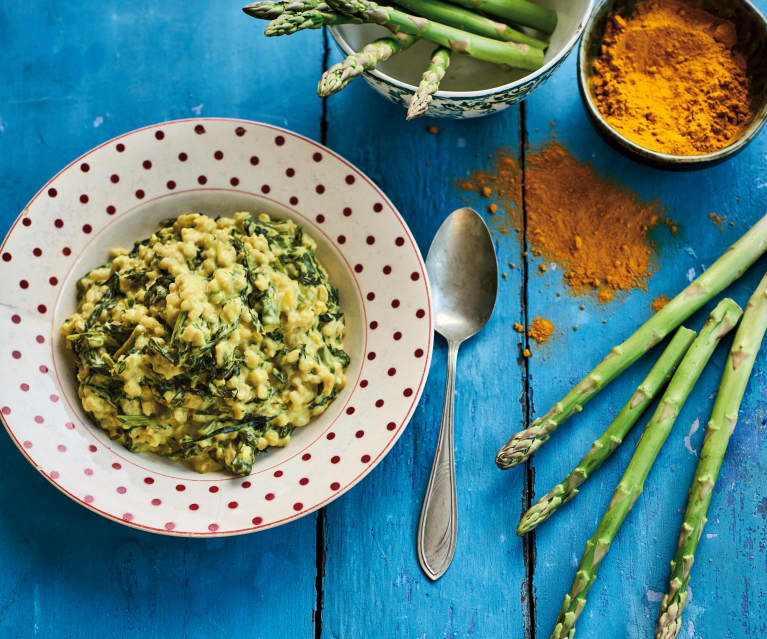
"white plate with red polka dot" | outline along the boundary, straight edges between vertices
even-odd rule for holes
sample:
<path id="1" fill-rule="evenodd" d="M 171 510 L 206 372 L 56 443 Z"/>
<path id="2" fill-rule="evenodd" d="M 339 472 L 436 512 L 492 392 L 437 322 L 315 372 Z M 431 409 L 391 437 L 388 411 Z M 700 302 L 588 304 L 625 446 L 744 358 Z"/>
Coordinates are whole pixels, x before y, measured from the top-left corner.
<path id="1" fill-rule="evenodd" d="M 11 437 L 32 465 L 60 490 L 84 506 L 115 521 L 148 531 L 184 536 L 221 536 L 255 531 L 286 523 L 328 504 L 364 478 L 387 453 L 405 429 L 425 385 L 434 335 L 425 263 L 405 222 L 381 190 L 349 162 L 316 142 L 286 130 L 251 121 L 205 118 L 162 123 L 133 131 L 98 146 L 64 168 L 35 195 L 13 225 L 0 250 L 3 282 L 0 321 L 7 335 L 0 353 L 0 414 Z M 187 212 L 227 215 L 243 210 L 296 220 L 318 241 L 318 256 L 338 290 L 348 325 L 345 346 L 351 357 L 346 386 L 324 414 L 294 432 L 290 445 L 259 456 L 249 477 L 235 477 L 222 473 L 197 474 L 179 463 L 149 454 L 134 454 L 109 439 L 83 411 L 76 393 L 73 361 L 63 347 L 58 328 L 76 306 L 76 279 L 106 260 L 108 250 L 150 236 L 160 220 Z"/>

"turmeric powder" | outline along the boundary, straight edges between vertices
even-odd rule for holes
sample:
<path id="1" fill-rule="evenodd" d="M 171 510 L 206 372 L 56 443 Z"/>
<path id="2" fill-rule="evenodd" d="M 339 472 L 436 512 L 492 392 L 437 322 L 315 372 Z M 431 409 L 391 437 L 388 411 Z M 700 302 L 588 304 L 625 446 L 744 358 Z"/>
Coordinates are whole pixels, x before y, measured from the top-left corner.
<path id="1" fill-rule="evenodd" d="M 674 155 L 698 155 L 713 152 L 727 146 L 753 116 L 749 101 L 749 80 L 746 73 L 746 59 L 737 46 L 737 30 L 733 23 L 679 0 L 641 0 L 627 17 L 615 12 L 608 21 L 600 56 L 594 61 L 592 83 L 596 106 L 610 125 L 630 140 L 648 149 Z"/>
<path id="2" fill-rule="evenodd" d="M 527 238 L 530 252 L 545 259 L 542 264 L 556 262 L 572 294 L 593 294 L 602 304 L 611 301 L 616 293 L 636 287 L 643 288 L 654 269 L 654 247 L 648 234 L 660 224 L 675 226 L 673 222 L 661 215 L 657 204 L 646 202 L 612 182 L 604 180 L 590 165 L 578 161 L 557 142 L 552 142 L 527 154 L 524 179 Z M 514 158 L 501 149 L 495 156 L 495 162 L 491 170 L 480 170 L 457 184 L 460 188 L 482 195 L 488 187 L 506 214 L 493 216 L 493 225 L 500 232 L 522 233 L 521 203 L 523 194 L 521 169 Z"/>
<path id="3" fill-rule="evenodd" d="M 664 295 L 660 295 L 652 300 L 652 304 L 651 304 L 653 312 L 658 312 L 668 304 L 670 300 L 669 300 L 668 296 Z"/>
<path id="4" fill-rule="evenodd" d="M 535 341 L 539 345 L 548 341 L 551 336 L 554 332 L 555 328 L 554 324 L 550 320 L 539 317 L 535 317 L 528 329 L 528 337 Z"/>

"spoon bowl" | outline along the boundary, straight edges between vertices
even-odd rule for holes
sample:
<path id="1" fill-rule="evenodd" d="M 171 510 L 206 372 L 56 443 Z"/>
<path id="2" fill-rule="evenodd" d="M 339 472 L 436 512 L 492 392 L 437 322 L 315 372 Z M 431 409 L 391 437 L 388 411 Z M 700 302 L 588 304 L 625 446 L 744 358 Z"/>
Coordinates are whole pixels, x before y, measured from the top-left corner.
<path id="1" fill-rule="evenodd" d="M 482 218 L 472 208 L 464 207 L 453 212 L 440 227 L 428 252 L 426 263 L 431 285 L 435 312 L 435 329 L 448 340 L 464 340 L 476 334 L 485 324 L 492 314 L 497 294 L 498 272 L 492 238 Z"/>
<path id="2" fill-rule="evenodd" d="M 443 222 L 434 239 L 427 256 L 426 265 L 431 287 L 436 331 L 445 337 L 448 343 L 447 373 L 442 418 L 437 446 L 419 522 L 417 544 L 419 562 L 427 577 L 435 581 L 444 574 L 452 561 L 457 539 L 457 504 L 454 453 L 453 418 L 455 374 L 459 346 L 463 341 L 479 332 L 492 315 L 497 293 L 497 262 L 491 234 L 479 214 L 468 206 L 455 211 Z"/>

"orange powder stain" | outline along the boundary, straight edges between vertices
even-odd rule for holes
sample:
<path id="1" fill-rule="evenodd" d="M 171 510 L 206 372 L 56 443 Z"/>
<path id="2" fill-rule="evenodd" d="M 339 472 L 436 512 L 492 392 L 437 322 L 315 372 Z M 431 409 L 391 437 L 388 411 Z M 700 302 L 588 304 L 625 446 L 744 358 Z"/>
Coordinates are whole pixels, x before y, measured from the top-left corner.
<path id="1" fill-rule="evenodd" d="M 549 341 L 555 330 L 555 326 L 551 321 L 540 317 L 535 317 L 530 325 L 527 335 L 539 345 Z"/>
<path id="2" fill-rule="evenodd" d="M 655 269 L 655 249 L 649 233 L 662 223 L 674 234 L 677 230 L 674 222 L 661 214 L 657 203 L 646 202 L 616 183 L 601 176 L 589 164 L 580 162 L 555 141 L 527 155 L 525 178 L 525 200 L 529 251 L 549 262 L 557 262 L 571 294 L 591 294 L 604 304 L 611 301 L 617 293 L 635 288 L 644 288 Z M 493 155 L 492 169 L 478 171 L 458 183 L 459 188 L 493 199 L 501 206 L 503 214 L 492 217 L 497 232 L 521 234 L 522 173 L 516 159 L 503 149 Z"/>
<path id="3" fill-rule="evenodd" d="M 654 312 L 658 312 L 668 304 L 669 300 L 668 296 L 664 295 L 661 295 L 653 299 L 652 304 L 652 308 Z"/>

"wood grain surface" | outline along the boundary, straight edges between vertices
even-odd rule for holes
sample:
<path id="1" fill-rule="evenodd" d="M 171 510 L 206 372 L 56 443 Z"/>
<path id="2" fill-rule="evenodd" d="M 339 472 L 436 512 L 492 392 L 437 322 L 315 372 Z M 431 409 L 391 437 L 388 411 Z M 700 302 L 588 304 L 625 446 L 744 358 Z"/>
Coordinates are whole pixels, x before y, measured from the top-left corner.
<path id="1" fill-rule="evenodd" d="M 675 294 L 767 210 L 767 134 L 726 164 L 693 173 L 668 173 L 640 166 L 607 147 L 587 120 L 575 82 L 575 59 L 571 59 L 524 104 L 480 121 L 404 121 L 404 111 L 384 101 L 360 80 L 325 102 L 314 96 L 321 70 L 341 59 L 328 35 L 319 30 L 271 40 L 231 2 L 204 2 L 0 0 L 0 224 L 4 232 L 38 187 L 73 158 L 108 138 L 152 122 L 197 115 L 242 117 L 284 126 L 323 142 L 361 168 L 384 189 L 407 220 L 424 254 L 443 217 L 465 203 L 454 181 L 489 162 L 487 155 L 503 145 L 523 161 L 524 144 L 539 145 L 554 134 L 573 154 L 650 200 L 658 200 L 679 224 L 678 236 L 659 235 L 659 268 L 646 291 L 635 291 L 601 308 L 586 300 L 584 310 L 564 291 L 556 271 L 538 275 L 536 257 L 527 261 L 516 235 L 495 234 L 502 279 L 496 312 L 485 331 L 460 349 L 456 401 L 456 458 L 458 466 L 459 534 L 456 556 L 446 576 L 433 584 L 421 574 L 415 554 L 415 532 L 439 426 L 447 345 L 438 339 L 426 393 L 400 443 L 363 483 L 316 515 L 267 532 L 219 540 L 187 540 L 150 535 L 101 519 L 62 496 L 24 461 L 7 436 L 0 436 L 0 566 L 0 636 L 6 638 L 254 638 L 463 637 L 548 638 L 586 540 L 592 533 L 631 454 L 643 421 L 576 499 L 525 541 L 514 534 L 523 505 L 549 489 L 585 452 L 653 362 L 642 359 L 551 438 L 527 466 L 501 473 L 492 462 L 498 446 L 552 403 L 650 314 L 654 295 Z M 715 493 L 695 564 L 681 638 L 716 639 L 765 636 L 767 599 L 767 351 L 760 354 Z M 600 571 L 577 631 L 580 637 L 648 637 L 652 634 L 691 478 L 726 352 L 721 346 L 695 389 Z M 518 357 L 522 339 L 510 326 L 538 315 L 551 319 L 560 331 L 527 362 Z M 727 293 L 743 304 L 767 267 L 764 259 Z M 709 212 L 727 215 L 734 225 L 719 232 L 706 217 Z M 698 330 L 709 306 L 686 323 Z"/>

